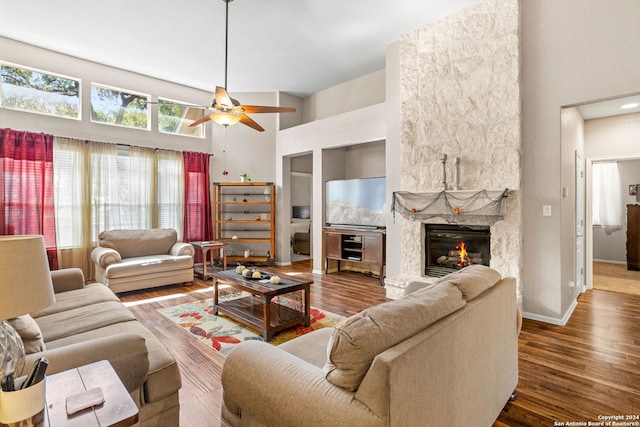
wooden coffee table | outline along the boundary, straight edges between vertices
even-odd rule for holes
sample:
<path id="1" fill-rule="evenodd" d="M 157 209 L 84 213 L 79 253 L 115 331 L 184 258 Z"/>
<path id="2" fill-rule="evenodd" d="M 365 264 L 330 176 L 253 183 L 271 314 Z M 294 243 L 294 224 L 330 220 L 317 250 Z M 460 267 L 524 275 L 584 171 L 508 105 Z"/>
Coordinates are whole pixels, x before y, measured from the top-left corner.
<path id="1" fill-rule="evenodd" d="M 221 312 L 246 325 L 255 327 L 266 341 L 270 340 L 275 333 L 302 324 L 309 327 L 310 321 L 310 286 L 314 281 L 278 274 L 270 269 L 259 269 L 259 271 L 272 275 L 278 275 L 282 278 L 280 284 L 271 284 L 268 279 L 260 280 L 246 279 L 234 269 L 210 273 L 214 281 L 214 289 L 213 310 L 216 315 Z M 272 302 L 273 297 L 289 293 L 299 291 L 304 293 L 304 307 L 300 311 Z M 235 289 L 252 294 L 251 295 L 227 301 L 219 301 L 219 285 L 228 285 Z"/>

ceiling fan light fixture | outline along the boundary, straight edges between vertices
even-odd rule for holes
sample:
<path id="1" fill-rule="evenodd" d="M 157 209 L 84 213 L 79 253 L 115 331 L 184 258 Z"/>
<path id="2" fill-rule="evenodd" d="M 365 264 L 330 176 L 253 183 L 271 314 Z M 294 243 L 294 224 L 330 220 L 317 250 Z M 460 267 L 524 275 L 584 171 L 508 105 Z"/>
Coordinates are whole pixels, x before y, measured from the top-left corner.
<path id="1" fill-rule="evenodd" d="M 226 126 L 233 125 L 239 122 L 242 118 L 242 114 L 238 112 L 219 111 L 211 114 L 210 116 L 211 120 L 220 125 Z"/>

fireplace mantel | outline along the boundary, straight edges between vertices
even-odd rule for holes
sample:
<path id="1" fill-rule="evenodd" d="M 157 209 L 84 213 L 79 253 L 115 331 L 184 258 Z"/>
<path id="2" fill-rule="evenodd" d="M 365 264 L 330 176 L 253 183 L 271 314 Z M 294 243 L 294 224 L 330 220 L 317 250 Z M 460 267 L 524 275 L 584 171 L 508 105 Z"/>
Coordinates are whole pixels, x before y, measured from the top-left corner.
<path id="1" fill-rule="evenodd" d="M 431 192 L 416 193 L 400 191 L 393 193 L 392 211 L 412 220 L 421 222 L 433 218 L 440 218 L 451 224 L 463 224 L 492 225 L 497 221 L 504 218 L 506 211 L 506 200 L 510 192 L 509 188 L 502 190 L 466 190 Z"/>

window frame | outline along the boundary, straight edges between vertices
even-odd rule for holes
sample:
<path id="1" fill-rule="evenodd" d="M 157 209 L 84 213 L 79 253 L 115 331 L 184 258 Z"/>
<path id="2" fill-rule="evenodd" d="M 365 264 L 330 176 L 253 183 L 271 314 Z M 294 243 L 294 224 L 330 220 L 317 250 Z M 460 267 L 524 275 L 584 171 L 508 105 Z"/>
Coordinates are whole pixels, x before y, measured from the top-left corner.
<path id="1" fill-rule="evenodd" d="M 90 122 L 95 124 L 106 125 L 138 130 L 151 131 L 151 115 L 148 106 L 151 99 L 151 95 L 145 93 L 100 83 L 95 82 L 91 82 L 90 95 L 89 101 L 92 112 L 90 116 Z M 146 111 L 146 127 L 141 127 L 131 126 L 119 123 L 113 123 L 105 121 L 101 121 L 94 119 L 93 110 L 97 111 L 94 107 L 93 90 L 95 86 L 107 90 L 116 91 L 141 98 L 146 99 L 144 108 Z M 126 106 L 125 110 L 130 107 Z"/>
<path id="2" fill-rule="evenodd" d="M 83 98 L 82 81 L 80 78 L 49 71 L 1 60 L 0 61 L 0 109 L 4 108 L 8 110 L 37 114 L 53 117 L 82 121 Z M 4 95 L 5 91 L 3 89 L 2 68 L 6 66 L 7 67 L 16 68 L 45 75 L 68 80 L 76 82 L 78 87 L 77 98 L 77 112 L 76 116 L 68 116 L 35 110 L 24 109 L 5 105 Z"/>
<path id="3" fill-rule="evenodd" d="M 201 110 L 201 115 L 197 118 L 199 119 L 204 116 L 204 108 L 188 102 L 184 102 L 158 96 L 156 105 L 157 129 L 159 133 L 171 135 L 183 136 L 193 138 L 202 139 L 206 138 L 206 126 L 199 126 L 195 129 L 199 129 L 200 135 L 187 134 L 178 132 L 170 132 L 161 129 L 161 115 L 160 108 L 163 103 L 176 104 L 186 110 L 184 115 L 177 119 L 181 122 L 188 122 L 189 119 L 184 118 L 188 113 L 190 109 Z M 177 116 L 168 116 L 172 118 Z M 198 119 L 190 121 L 194 122 Z"/>

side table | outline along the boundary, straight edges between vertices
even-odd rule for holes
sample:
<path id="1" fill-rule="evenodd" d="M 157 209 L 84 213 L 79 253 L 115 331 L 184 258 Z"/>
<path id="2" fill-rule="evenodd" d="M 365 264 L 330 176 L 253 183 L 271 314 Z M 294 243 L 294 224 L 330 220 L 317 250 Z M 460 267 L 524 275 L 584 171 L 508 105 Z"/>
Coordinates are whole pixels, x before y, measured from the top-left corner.
<path id="1" fill-rule="evenodd" d="M 213 253 L 208 257 L 207 255 L 211 249 L 217 249 L 219 252 L 219 256 L 223 262 L 223 270 L 226 270 L 227 266 L 227 262 L 226 251 L 223 249 L 224 243 L 219 241 L 198 241 L 194 242 L 188 242 L 194 247 L 201 250 L 203 258 L 202 268 L 202 272 L 197 271 L 196 265 L 194 263 L 194 271 L 200 273 L 203 280 L 207 280 L 212 276 L 207 273 L 207 263 L 212 269 L 213 265 Z"/>
<path id="2" fill-rule="evenodd" d="M 138 408 L 108 361 L 104 360 L 48 376 L 46 378 L 46 413 L 44 427 L 55 427 L 62 426 L 69 427 L 125 427 L 134 425 L 139 419 Z M 72 415 L 67 415 L 66 408 L 66 397 L 97 387 L 101 387 L 104 397 L 104 403 L 78 412 Z"/>

